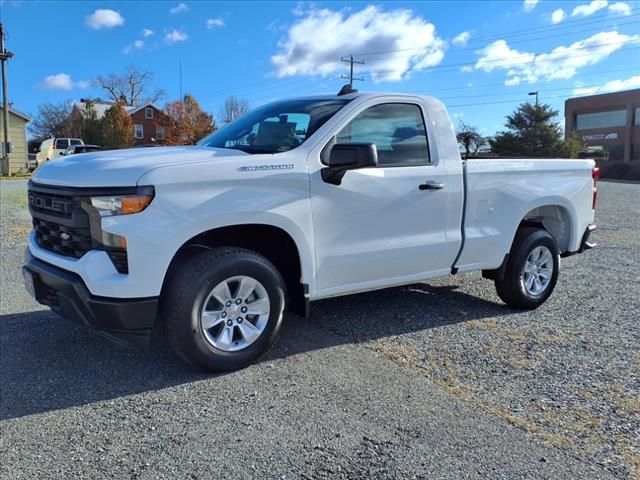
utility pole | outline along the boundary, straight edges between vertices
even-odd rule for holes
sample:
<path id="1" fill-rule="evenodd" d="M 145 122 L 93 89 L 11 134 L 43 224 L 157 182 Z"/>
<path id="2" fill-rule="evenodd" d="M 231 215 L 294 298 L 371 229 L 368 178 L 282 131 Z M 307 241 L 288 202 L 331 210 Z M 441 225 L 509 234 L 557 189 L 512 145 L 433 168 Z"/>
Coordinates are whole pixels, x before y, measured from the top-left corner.
<path id="1" fill-rule="evenodd" d="M 362 77 L 354 77 L 354 64 L 364 65 L 366 63 L 363 61 L 358 61 L 354 60 L 353 54 L 348 57 L 341 57 L 341 61 L 350 64 L 350 73 L 348 76 L 344 74 L 340 77 L 342 78 L 349 79 L 349 85 L 353 87 L 353 80 L 363 81 L 365 79 Z"/>
<path id="2" fill-rule="evenodd" d="M 180 60 L 179 65 L 179 89 L 180 101 L 184 101 L 183 97 L 182 78 L 182 64 Z"/>
<path id="3" fill-rule="evenodd" d="M 8 133 L 9 109 L 7 91 L 7 85 L 6 64 L 7 60 L 13 57 L 13 53 L 6 50 L 4 46 L 4 31 L 2 23 L 0 23 L 0 58 L 2 81 L 3 107 L 3 132 L 2 155 L 2 163 L 1 167 L 2 175 L 9 175 L 9 142 Z"/>
<path id="4" fill-rule="evenodd" d="M 536 116 L 534 120 L 534 140 L 536 152 L 539 150 L 538 137 L 538 129 L 537 118 L 539 102 L 538 101 L 538 91 L 534 91 L 536 92 L 529 92 L 528 95 L 531 96 L 535 95 L 536 99 L 535 106 L 536 104 Z"/>

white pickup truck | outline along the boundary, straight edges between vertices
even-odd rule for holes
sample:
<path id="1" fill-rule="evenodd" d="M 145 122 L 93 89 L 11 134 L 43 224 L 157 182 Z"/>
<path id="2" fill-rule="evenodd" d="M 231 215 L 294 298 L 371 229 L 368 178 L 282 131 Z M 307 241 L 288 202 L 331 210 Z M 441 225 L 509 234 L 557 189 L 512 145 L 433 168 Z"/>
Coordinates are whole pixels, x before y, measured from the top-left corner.
<path id="1" fill-rule="evenodd" d="M 29 184 L 29 206 L 33 221 L 24 270 L 27 287 L 40 303 L 122 342 L 145 346 L 157 330 L 164 334 L 181 358 L 202 369 L 225 370 L 243 367 L 265 352 L 277 337 L 285 309 L 308 316 L 310 301 L 421 281 L 477 269 L 494 282 L 501 299 L 514 308 L 536 308 L 548 298 L 557 282 L 561 257 L 591 249 L 598 171 L 591 160 L 537 159 L 482 159 L 462 161 L 452 125 L 443 104 L 434 98 L 409 95 L 352 93 L 291 99 L 264 105 L 191 146 L 110 151 L 76 155 L 40 167 Z"/>

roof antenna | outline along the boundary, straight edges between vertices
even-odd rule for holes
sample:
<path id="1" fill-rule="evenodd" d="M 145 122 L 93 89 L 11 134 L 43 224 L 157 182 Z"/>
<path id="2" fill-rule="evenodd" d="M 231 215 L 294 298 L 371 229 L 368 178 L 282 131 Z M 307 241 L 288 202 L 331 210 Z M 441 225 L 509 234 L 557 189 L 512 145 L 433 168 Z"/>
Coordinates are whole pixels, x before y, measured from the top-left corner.
<path id="1" fill-rule="evenodd" d="M 338 93 L 338 96 L 348 95 L 354 93 L 358 93 L 358 90 L 353 88 L 351 84 L 348 83 L 343 86 Z"/>

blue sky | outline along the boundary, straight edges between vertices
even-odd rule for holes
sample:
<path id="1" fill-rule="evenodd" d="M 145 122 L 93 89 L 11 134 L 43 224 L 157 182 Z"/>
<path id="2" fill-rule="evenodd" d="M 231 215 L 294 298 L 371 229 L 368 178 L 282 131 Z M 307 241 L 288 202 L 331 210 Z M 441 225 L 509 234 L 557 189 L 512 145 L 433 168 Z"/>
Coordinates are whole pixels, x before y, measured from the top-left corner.
<path id="1" fill-rule="evenodd" d="M 204 1 L 142 2 L 76 1 L 72 2 L 0 0 L 0 13 L 7 33 L 6 46 L 16 54 L 9 64 L 9 97 L 15 108 L 34 115 L 39 103 L 101 95 L 90 83 L 95 75 L 121 71 L 128 64 L 154 72 L 154 87 L 165 89 L 169 100 L 179 97 L 179 64 L 182 64 L 183 92 L 192 93 L 205 109 L 215 114 L 228 95 L 244 96 L 252 107 L 285 96 L 337 91 L 344 82 L 338 77 L 349 70 L 339 56 L 352 54 L 366 62 L 355 71 L 366 79 L 356 84 L 361 90 L 411 92 L 440 97 L 457 123 L 460 118 L 489 136 L 502 127 L 505 118 L 520 102 L 532 99 L 526 93 L 539 90 L 540 101 L 552 104 L 562 114 L 565 97 L 640 87 L 640 3 L 601 0 L 568 2 L 545 0 L 474 2 L 208 2 Z"/>

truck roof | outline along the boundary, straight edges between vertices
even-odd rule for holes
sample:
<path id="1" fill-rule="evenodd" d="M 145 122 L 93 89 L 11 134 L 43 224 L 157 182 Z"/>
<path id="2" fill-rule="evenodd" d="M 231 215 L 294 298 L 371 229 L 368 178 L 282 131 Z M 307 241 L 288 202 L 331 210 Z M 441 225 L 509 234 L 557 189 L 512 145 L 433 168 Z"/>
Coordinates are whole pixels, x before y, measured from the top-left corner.
<path id="1" fill-rule="evenodd" d="M 382 92 L 355 92 L 346 95 L 326 94 L 307 95 L 291 98 L 294 100 L 307 100 L 311 99 L 324 100 L 328 100 L 347 99 L 352 100 L 357 99 L 364 100 L 373 98 L 388 97 L 403 97 L 408 99 L 411 98 L 415 99 L 418 98 L 429 104 L 436 106 L 442 106 L 443 104 L 440 100 L 434 97 L 422 95 L 415 93 Z"/>

